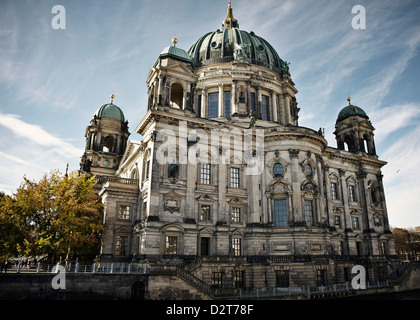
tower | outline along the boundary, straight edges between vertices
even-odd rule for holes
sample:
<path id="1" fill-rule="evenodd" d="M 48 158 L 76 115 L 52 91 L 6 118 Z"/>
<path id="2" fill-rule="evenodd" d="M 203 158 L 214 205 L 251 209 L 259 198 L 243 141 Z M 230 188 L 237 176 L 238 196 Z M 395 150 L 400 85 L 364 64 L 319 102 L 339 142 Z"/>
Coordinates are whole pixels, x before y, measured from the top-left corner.
<path id="1" fill-rule="evenodd" d="M 342 109 L 339 114 L 336 123 L 336 129 L 334 133 L 336 136 L 338 150 L 346 150 L 355 153 L 362 152 L 370 156 L 376 156 L 376 153 L 374 141 L 374 136 L 373 132 L 375 129 L 372 125 L 366 113 L 360 108 L 351 104 L 351 99 L 350 96 L 347 100 L 350 104 Z"/>
<path id="2" fill-rule="evenodd" d="M 94 115 L 89 125 L 86 129 L 85 137 L 86 141 L 85 151 L 82 157 L 80 166 L 81 172 L 85 172 L 91 175 L 97 175 L 99 178 L 113 176 L 118 168 L 126 147 L 129 135 L 128 128 L 128 124 L 121 109 L 117 106 L 113 104 L 114 95 L 112 93 L 111 98 L 111 102 L 100 107 Z"/>

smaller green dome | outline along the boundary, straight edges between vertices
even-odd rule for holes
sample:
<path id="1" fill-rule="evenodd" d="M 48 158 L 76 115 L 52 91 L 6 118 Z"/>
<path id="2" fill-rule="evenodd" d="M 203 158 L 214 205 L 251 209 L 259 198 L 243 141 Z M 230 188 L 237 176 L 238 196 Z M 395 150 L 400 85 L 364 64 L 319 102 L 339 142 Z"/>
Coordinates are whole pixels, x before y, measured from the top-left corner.
<path id="1" fill-rule="evenodd" d="M 160 55 L 160 57 L 173 57 L 171 58 L 182 60 L 182 61 L 191 63 L 193 61 L 192 60 L 186 51 L 182 49 L 178 48 L 174 46 L 169 46 L 165 48 L 164 48 Z"/>
<path id="2" fill-rule="evenodd" d="M 370 118 L 367 115 L 364 110 L 363 110 L 359 107 L 349 104 L 349 105 L 342 109 L 339 114 L 337 120 L 337 122 L 345 119 L 352 116 L 358 116 L 368 119 Z"/>
<path id="3" fill-rule="evenodd" d="M 109 118 L 116 119 L 120 121 L 125 122 L 125 118 L 123 113 L 121 109 L 117 106 L 111 103 L 109 103 L 102 106 L 96 111 L 95 116 L 98 118 Z"/>

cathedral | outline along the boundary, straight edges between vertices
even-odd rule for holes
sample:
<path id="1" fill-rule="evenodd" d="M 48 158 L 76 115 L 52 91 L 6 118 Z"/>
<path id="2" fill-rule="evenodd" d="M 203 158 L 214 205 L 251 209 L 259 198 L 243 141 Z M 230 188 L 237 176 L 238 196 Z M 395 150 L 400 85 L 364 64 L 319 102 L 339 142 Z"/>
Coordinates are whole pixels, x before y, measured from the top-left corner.
<path id="1" fill-rule="evenodd" d="M 241 30 L 229 0 L 227 15 L 219 29 L 204 34 L 186 51 L 178 47 L 176 39 L 158 55 L 147 77 L 148 99 L 146 113 L 134 130 L 142 136 L 142 141 L 129 140 L 129 128 L 123 112 L 112 100 L 98 109 L 86 130 L 86 147 L 81 162 L 81 171 L 97 177 L 97 192 L 104 204 L 103 220 L 106 226 L 99 257 L 100 262 L 176 265 L 214 288 L 252 288 L 314 286 L 330 285 L 350 281 L 352 266 L 364 265 L 368 281 L 385 280 L 389 275 L 396 258 L 393 240 L 389 225 L 381 169 L 387 163 L 379 159 L 375 149 L 374 128 L 367 114 L 349 98 L 337 115 L 335 130 L 336 147 L 329 146 L 322 131 L 299 126 L 299 109 L 296 97 L 298 92 L 292 79 L 288 63 L 281 59 L 270 43 L 255 33 Z"/>

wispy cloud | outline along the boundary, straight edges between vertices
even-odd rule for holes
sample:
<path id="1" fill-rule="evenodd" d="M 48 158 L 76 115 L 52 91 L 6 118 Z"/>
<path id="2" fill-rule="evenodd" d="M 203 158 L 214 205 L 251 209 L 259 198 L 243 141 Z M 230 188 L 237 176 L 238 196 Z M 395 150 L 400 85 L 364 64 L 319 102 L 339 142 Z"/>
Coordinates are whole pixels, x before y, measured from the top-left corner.
<path id="1" fill-rule="evenodd" d="M 75 147 L 71 144 L 51 134 L 46 131 L 41 127 L 37 125 L 28 123 L 21 120 L 20 116 L 12 114 L 0 114 L 0 125 L 1 125 L 9 129 L 16 135 L 22 137 L 31 141 L 38 145 L 51 148 L 57 153 L 63 156 L 72 157 L 80 157 L 83 151 Z"/>
<path id="2" fill-rule="evenodd" d="M 377 129 L 376 131 L 375 140 L 377 144 L 382 142 L 390 135 L 395 131 L 408 126 L 413 125 L 419 125 L 417 118 L 420 114 L 420 104 L 410 103 L 412 104 L 400 104 L 378 109 L 370 113 L 370 118 L 372 122 Z"/>
<path id="3" fill-rule="evenodd" d="M 416 225 L 420 225 L 420 217 L 417 209 L 420 205 L 420 186 L 418 182 L 420 178 L 420 172 L 418 169 L 420 166 L 420 141 L 418 138 L 420 135 L 420 127 L 418 127 L 410 133 L 402 136 L 384 152 L 383 157 L 389 162 L 383 169 L 385 189 L 387 197 L 387 204 L 390 218 L 392 223 L 397 226 L 408 227 L 412 227 Z"/>

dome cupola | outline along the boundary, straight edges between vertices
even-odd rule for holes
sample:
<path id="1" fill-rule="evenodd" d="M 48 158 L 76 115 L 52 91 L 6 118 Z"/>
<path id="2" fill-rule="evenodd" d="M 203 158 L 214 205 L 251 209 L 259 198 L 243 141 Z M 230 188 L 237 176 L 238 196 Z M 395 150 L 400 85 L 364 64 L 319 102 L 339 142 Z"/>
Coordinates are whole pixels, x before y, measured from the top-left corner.
<path id="1" fill-rule="evenodd" d="M 196 67 L 205 66 L 217 63 L 230 62 L 236 60 L 244 60 L 250 63 L 264 67 L 281 74 L 287 73 L 289 70 L 288 63 L 281 59 L 276 51 L 266 40 L 252 32 L 248 32 L 239 29 L 239 23 L 233 16 L 233 9 L 229 0 L 228 14 L 222 25 L 222 30 L 219 29 L 213 32 L 210 32 L 201 37 L 193 44 L 188 53 L 193 62 Z"/>
<path id="2" fill-rule="evenodd" d="M 369 119 L 369 118 L 365 112 L 364 110 L 357 106 L 352 105 L 351 103 L 351 99 L 350 96 L 347 100 L 349 103 L 349 105 L 342 109 L 339 114 L 337 120 L 337 122 L 341 121 L 349 117 L 354 116 L 359 116 L 364 118 Z"/>
<path id="3" fill-rule="evenodd" d="M 376 154 L 373 131 L 375 130 L 370 121 L 366 113 L 360 108 L 351 104 L 351 100 L 350 96 L 347 100 L 349 105 L 341 110 L 337 118 L 335 134 L 337 142 L 337 148 L 341 150 L 346 150 L 355 153 L 362 152 L 368 155 L 376 157 Z"/>
<path id="4" fill-rule="evenodd" d="M 114 95 L 112 95 L 111 98 L 112 99 L 110 103 L 102 105 L 95 113 L 96 118 L 112 118 L 118 120 L 125 123 L 125 119 L 124 114 L 121 109 L 117 106 L 113 104 L 113 101 Z"/>

